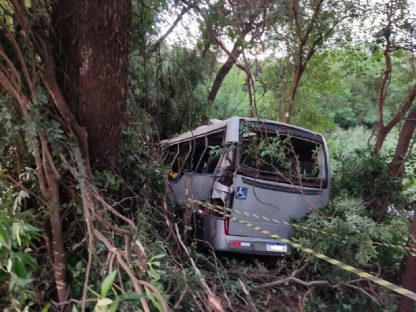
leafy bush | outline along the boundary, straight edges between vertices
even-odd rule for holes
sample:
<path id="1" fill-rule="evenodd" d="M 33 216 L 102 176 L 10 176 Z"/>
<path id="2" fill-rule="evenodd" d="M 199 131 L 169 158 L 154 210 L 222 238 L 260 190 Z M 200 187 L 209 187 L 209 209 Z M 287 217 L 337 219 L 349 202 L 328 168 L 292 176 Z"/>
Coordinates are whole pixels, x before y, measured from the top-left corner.
<path id="1" fill-rule="evenodd" d="M 196 51 L 177 47 L 172 49 L 161 49 L 159 57 L 148 59 L 134 53 L 130 61 L 130 70 L 131 76 L 129 92 L 131 105 L 137 109 L 144 109 L 152 119 L 151 129 L 157 129 L 159 135 L 162 139 L 171 137 L 173 135 L 195 127 L 200 124 L 201 119 L 207 116 L 210 107 L 205 95 L 206 89 L 204 83 L 207 79 L 209 67 L 202 56 Z"/>
<path id="2" fill-rule="evenodd" d="M 334 122 L 344 129 L 347 129 L 352 126 L 356 126 L 358 121 L 357 120 L 356 116 L 352 108 L 347 106 L 342 107 L 342 108 L 335 112 L 334 117 Z"/>
<path id="3" fill-rule="evenodd" d="M 30 219 L 33 218 L 33 212 L 28 210 L 21 212 L 19 206 L 29 195 L 25 192 L 13 193 L 13 188 L 9 185 L 0 181 L 0 282 L 0 308 L 4 308 L 9 307 L 17 309 L 29 308 L 33 304 L 34 300 L 32 289 L 32 283 L 34 280 L 34 272 L 38 267 L 35 258 L 32 256 L 34 243 L 40 235 L 40 230 L 36 227 L 30 224 Z"/>
<path id="4" fill-rule="evenodd" d="M 368 149 L 360 149 L 340 159 L 339 166 L 334 170 L 333 177 L 333 195 L 337 196 L 343 193 L 362 199 L 366 208 L 374 212 L 374 216 L 385 213 L 382 211 L 376 211 L 383 208 L 382 201 L 387 200 L 392 204 L 399 204 L 403 202 L 403 198 L 401 195 L 403 188 L 401 181 L 393 179 L 389 176 L 387 168 L 388 164 L 388 157 L 384 154 L 377 156 L 372 155 Z"/>
<path id="5" fill-rule="evenodd" d="M 346 131 L 338 131 L 329 142 L 335 169 L 332 174 L 333 184 L 333 199 L 329 206 L 311 214 L 303 226 L 319 230 L 317 232 L 296 229 L 295 237 L 300 243 L 326 255 L 395 283 L 399 283 L 400 265 L 405 253 L 402 249 L 387 246 L 384 244 L 400 245 L 405 243 L 409 227 L 409 220 L 404 217 L 391 216 L 384 213 L 380 219 L 380 207 L 385 207 L 381 201 L 386 199 L 390 206 L 396 208 L 409 205 L 404 190 L 408 189 L 414 179 L 407 173 L 406 184 L 390 178 L 386 173 L 389 160 L 389 152 L 385 150 L 380 156 L 373 156 L 366 146 L 367 142 L 362 139 L 369 130 L 362 128 L 353 128 Z M 310 265 L 303 278 L 307 280 L 328 280 L 331 286 L 320 288 L 308 303 L 308 311 L 379 311 L 394 310 L 398 298 L 395 294 L 365 281 L 359 280 L 353 275 L 311 256 L 307 256 L 305 260 Z"/>
<path id="6" fill-rule="evenodd" d="M 318 231 L 310 231 L 300 228 L 296 229 L 294 238 L 301 244 L 314 250 L 375 275 L 381 274 L 381 278 L 397 283 L 400 270 L 399 265 L 405 253 L 402 249 L 385 246 L 381 243 L 396 245 L 402 244 L 407 234 L 409 224 L 407 219 L 390 219 L 381 224 L 374 221 L 359 199 L 355 199 L 345 195 L 334 199 L 329 206 L 318 212 L 312 213 L 303 225 L 309 228 L 313 228 Z M 357 276 L 337 268 L 313 256 L 305 256 L 309 266 L 307 280 L 328 280 L 331 286 L 321 288 L 318 294 L 310 303 L 311 307 L 326 311 L 384 311 L 386 306 L 393 307 L 395 295 L 380 287 L 374 295 L 375 284 L 371 284 L 372 291 L 368 291 L 382 304 L 378 306 L 374 300 L 364 294 L 350 287 L 348 281 L 355 280 Z M 352 284 L 366 290 L 369 285 L 365 280 Z"/>

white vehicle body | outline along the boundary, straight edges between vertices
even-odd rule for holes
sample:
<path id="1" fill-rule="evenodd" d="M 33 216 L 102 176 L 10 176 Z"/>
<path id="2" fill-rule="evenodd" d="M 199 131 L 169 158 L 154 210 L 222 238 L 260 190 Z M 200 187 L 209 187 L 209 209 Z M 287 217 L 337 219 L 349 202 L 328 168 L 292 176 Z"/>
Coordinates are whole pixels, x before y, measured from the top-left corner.
<path id="1" fill-rule="evenodd" d="M 252 118 L 234 117 L 223 121 L 216 121 L 211 125 L 203 126 L 160 143 L 166 150 L 164 162 L 172 167 L 168 179 L 177 204 L 184 205 L 185 196 L 202 201 L 213 203 L 224 208 L 224 212 L 231 215 L 231 219 L 202 205 L 194 205 L 194 220 L 199 224 L 197 234 L 199 238 L 209 243 L 216 251 L 229 251 L 249 254 L 282 255 L 290 253 L 290 247 L 238 221 L 243 220 L 279 236 L 289 238 L 294 231 L 290 223 L 294 218 L 302 218 L 314 209 L 318 209 L 328 204 L 329 200 L 330 180 L 329 172 L 330 168 L 328 150 L 325 140 L 321 134 L 289 124 L 268 120 L 260 120 Z M 271 146 L 266 152 L 256 152 L 256 146 Z M 274 152 L 284 151 L 283 156 L 288 158 L 281 161 Z"/>

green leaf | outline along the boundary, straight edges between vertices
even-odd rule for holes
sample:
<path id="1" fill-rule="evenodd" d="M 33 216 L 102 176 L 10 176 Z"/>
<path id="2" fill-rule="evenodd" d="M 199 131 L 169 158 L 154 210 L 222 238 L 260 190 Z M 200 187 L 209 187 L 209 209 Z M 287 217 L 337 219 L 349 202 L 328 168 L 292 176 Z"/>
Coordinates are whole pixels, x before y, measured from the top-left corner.
<path id="1" fill-rule="evenodd" d="M 159 312 L 163 312 L 164 310 L 163 306 L 162 305 L 159 301 L 154 295 L 148 288 L 145 288 L 146 295 L 147 295 L 150 300 L 151 300 L 153 304 L 157 309 Z"/>
<path id="2" fill-rule="evenodd" d="M 50 307 L 51 307 L 51 303 L 47 303 L 42 309 L 41 312 L 48 312 Z"/>
<path id="3" fill-rule="evenodd" d="M 27 279 L 28 275 L 27 271 L 26 270 L 25 266 L 22 260 L 22 259 L 16 257 L 14 263 L 13 270 L 16 275 L 21 279 Z"/>
<path id="4" fill-rule="evenodd" d="M 117 270 L 115 270 L 108 275 L 106 277 L 102 283 L 101 288 L 101 297 L 104 298 L 106 297 L 110 288 L 113 283 L 117 273 Z"/>
<path id="5" fill-rule="evenodd" d="M 110 312 L 116 312 L 120 303 L 120 298 L 121 297 L 117 296 L 114 301 L 111 305 L 109 311 Z"/>
<path id="6" fill-rule="evenodd" d="M 89 286 L 88 288 L 98 299 L 100 296 L 100 294 L 99 294 L 91 288 Z"/>
<path id="7" fill-rule="evenodd" d="M 10 249 L 11 247 L 7 240 L 7 234 L 5 230 L 1 228 L 0 229 L 0 248 L 4 247 L 3 246 L 7 247 L 7 249 Z"/>
<path id="8" fill-rule="evenodd" d="M 20 232 L 21 225 L 19 223 L 15 222 L 12 225 L 12 233 L 13 237 L 17 240 L 19 246 L 21 246 L 21 241 L 19 232 Z"/>
<path id="9" fill-rule="evenodd" d="M 96 307 L 100 307 L 107 306 L 113 303 L 113 300 L 112 300 L 108 298 L 101 298 L 103 299 L 99 299 L 96 304 Z"/>
<path id="10" fill-rule="evenodd" d="M 42 230 L 41 229 L 36 227 L 29 224 L 24 224 L 23 227 L 24 230 L 31 232 L 42 232 Z"/>
<path id="11" fill-rule="evenodd" d="M 9 257 L 7 264 L 7 272 L 11 272 L 12 264 L 13 264 L 11 259 Z"/>
<path id="12" fill-rule="evenodd" d="M 141 296 L 139 294 L 132 292 L 131 292 L 127 293 L 127 294 L 123 296 L 123 301 L 136 301 L 140 300 Z"/>
<path id="13" fill-rule="evenodd" d="M 149 262 L 152 262 L 153 260 L 160 259 L 164 258 L 166 255 L 165 253 L 157 255 L 156 255 L 150 258 Z"/>
<path id="14" fill-rule="evenodd" d="M 34 278 L 15 278 L 15 284 L 19 286 L 23 286 L 23 287 L 28 285 L 32 283 L 34 280 Z"/>

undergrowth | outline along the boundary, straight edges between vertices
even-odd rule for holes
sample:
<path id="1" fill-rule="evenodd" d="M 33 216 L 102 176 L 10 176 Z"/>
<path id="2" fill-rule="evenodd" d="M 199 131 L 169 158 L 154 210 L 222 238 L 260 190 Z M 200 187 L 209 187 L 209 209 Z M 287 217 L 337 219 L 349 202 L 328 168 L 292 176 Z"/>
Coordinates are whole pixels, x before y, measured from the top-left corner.
<path id="1" fill-rule="evenodd" d="M 182 225 L 181 209 L 171 203 L 164 201 L 166 168 L 160 164 L 157 134 L 148 131 L 150 125 L 144 122 L 140 124 L 129 124 L 125 129 L 119 170 L 114 172 L 105 171 L 96 174 L 92 183 L 109 204 L 136 224 L 129 243 L 121 236 L 114 237 L 114 244 L 124 247 L 128 244 L 139 250 L 131 253 L 131 267 L 142 280 L 154 286 L 174 311 L 206 311 L 209 298 L 207 287 L 226 311 L 378 311 L 393 310 L 398 297 L 391 292 L 315 258 L 296 251 L 286 258 L 217 254 L 209 249 L 202 249 L 194 240 L 184 248 L 183 232 L 189 229 Z M 334 176 L 334 197 L 328 206 L 311 214 L 299 224 L 315 231 L 296 228 L 293 239 L 305 246 L 394 283 L 399 283 L 400 264 L 405 253 L 402 249 L 390 247 L 382 244 L 401 245 L 407 236 L 410 221 L 405 215 L 388 215 L 380 222 L 375 222 L 367 201 L 388 193 L 398 207 L 409 207 L 402 194 L 409 191 L 395 181 L 385 181 L 386 158 L 373 159 L 366 151 L 338 154 L 338 163 Z M 18 189 L 4 179 L 0 185 L 0 222 L 1 308 L 11 308 L 17 311 L 49 309 L 52 285 L 48 279 L 51 273 L 44 263 L 48 261 L 48 250 L 40 224 L 34 224 L 29 215 L 41 206 L 36 197 L 36 188 L 33 194 Z M 140 296 L 128 290 L 132 287 L 129 276 L 111 265 L 111 255 L 102 243 L 96 242 L 90 274 L 87 309 L 97 311 L 132 310 L 139 304 Z M 66 210 L 64 216 L 67 239 L 68 268 L 71 284 L 72 298 L 81 298 L 88 256 L 80 197 L 70 195 L 75 188 L 70 179 L 62 190 L 62 197 L 72 199 L 63 206 Z M 160 300 L 148 291 L 144 295 L 152 305 L 152 311 L 162 311 Z M 21 182 L 30 187 L 32 182 L 23 179 L 30 176 L 31 168 L 27 168 Z M 123 222 L 106 214 L 114 225 L 124 228 Z M 80 307 L 75 300 L 74 311 Z M 9 162 L 4 158 L 3 166 Z"/>

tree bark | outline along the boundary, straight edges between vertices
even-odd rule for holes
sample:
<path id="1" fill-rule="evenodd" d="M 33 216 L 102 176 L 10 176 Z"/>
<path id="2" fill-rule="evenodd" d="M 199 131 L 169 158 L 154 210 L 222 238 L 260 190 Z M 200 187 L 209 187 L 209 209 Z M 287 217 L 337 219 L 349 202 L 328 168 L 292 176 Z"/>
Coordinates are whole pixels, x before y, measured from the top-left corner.
<path id="1" fill-rule="evenodd" d="M 384 117 L 383 119 L 384 101 L 382 105 L 379 104 L 379 119 L 375 134 L 376 134 L 376 141 L 373 152 L 374 155 L 379 155 L 381 151 L 382 146 L 387 136 L 390 132 L 402 119 L 409 110 L 416 96 L 416 86 L 412 86 L 410 90 L 409 95 L 401 107 L 391 119 L 386 126 L 384 125 Z"/>
<path id="2" fill-rule="evenodd" d="M 55 47 L 57 58 L 63 62 L 57 66 L 61 69 L 58 73 L 58 80 L 65 97 L 68 102 L 80 125 L 86 127 L 88 135 L 89 154 L 92 166 L 99 170 L 115 167 L 118 159 L 121 137 L 122 118 L 127 100 L 128 72 L 129 34 L 131 22 L 131 1 L 127 0 L 114 1 L 86 0 L 56 0 L 53 4 L 53 23 L 57 40 Z"/>
<path id="3" fill-rule="evenodd" d="M 404 258 L 404 265 L 402 273 L 402 286 L 405 288 L 414 292 L 416 292 L 416 257 L 409 255 Z M 405 296 L 401 296 L 399 300 L 397 311 L 400 312 L 410 312 L 414 311 L 415 301 Z M 410 234 L 416 237 L 416 214 L 415 212 L 413 219 L 411 227 Z"/>
<path id="4" fill-rule="evenodd" d="M 324 37 L 323 33 L 310 43 L 309 49 L 307 49 L 310 36 L 316 25 L 316 23 L 319 19 L 322 11 L 322 7 L 324 0 L 318 0 L 315 4 L 312 17 L 306 27 L 302 30 L 301 21 L 299 17 L 298 6 L 298 1 L 291 1 L 289 8 L 293 17 L 294 21 L 296 36 L 296 44 L 297 56 L 295 60 L 295 70 L 289 94 L 287 107 L 283 122 L 289 123 L 291 118 L 293 108 L 298 87 L 304 71 L 308 63 L 316 51 L 316 46 Z"/>
<path id="5" fill-rule="evenodd" d="M 392 129 L 387 129 L 384 125 L 380 124 L 376 127 L 378 128 L 375 130 L 376 141 L 374 146 L 373 153 L 375 155 L 379 155 L 381 151 L 382 146 L 387 136 L 391 130 Z"/>
<path id="6" fill-rule="evenodd" d="M 390 177 L 398 177 L 402 176 L 404 169 L 404 165 L 409 148 L 411 140 L 415 133 L 416 123 L 416 108 L 413 108 L 407 117 L 401 129 L 395 151 L 394 155 L 388 167 Z"/>
<path id="7" fill-rule="evenodd" d="M 54 177 L 50 177 L 51 172 L 46 172 L 48 183 L 48 188 L 50 196 L 49 200 L 47 202 L 52 235 L 53 269 L 59 301 L 60 303 L 67 301 L 69 293 L 69 289 L 66 276 L 66 264 L 64 242 L 62 224 L 60 214 L 59 181 Z"/>
<path id="8" fill-rule="evenodd" d="M 210 91 L 208 95 L 208 100 L 211 104 L 215 99 L 217 94 L 222 84 L 222 83 L 226 76 L 230 71 L 235 62 L 235 60 L 239 57 L 242 52 L 242 50 L 238 42 L 237 41 L 234 45 L 230 55 L 228 57 L 226 61 L 221 67 L 216 76 Z"/>
<path id="9" fill-rule="evenodd" d="M 297 64 L 293 80 L 292 82 L 290 91 L 288 99 L 288 104 L 284 118 L 284 122 L 289 123 L 291 117 L 295 99 L 300 80 L 302 76 L 304 69 L 304 65 L 302 64 L 302 60 L 300 59 L 298 64 Z"/>
<path id="10" fill-rule="evenodd" d="M 408 153 L 411 140 L 415 134 L 416 124 L 416 108 L 413 108 L 411 112 L 408 115 L 400 132 L 399 139 L 394 155 L 389 165 L 389 175 L 393 177 L 398 177 L 402 176 L 404 169 L 404 164 Z M 405 257 L 402 273 L 402 286 L 416 293 L 416 257 L 410 255 Z M 414 300 L 401 295 L 399 302 L 397 311 L 402 312 L 409 312 L 413 311 L 415 304 Z M 416 237 L 416 213 L 413 218 L 410 234 Z"/>

